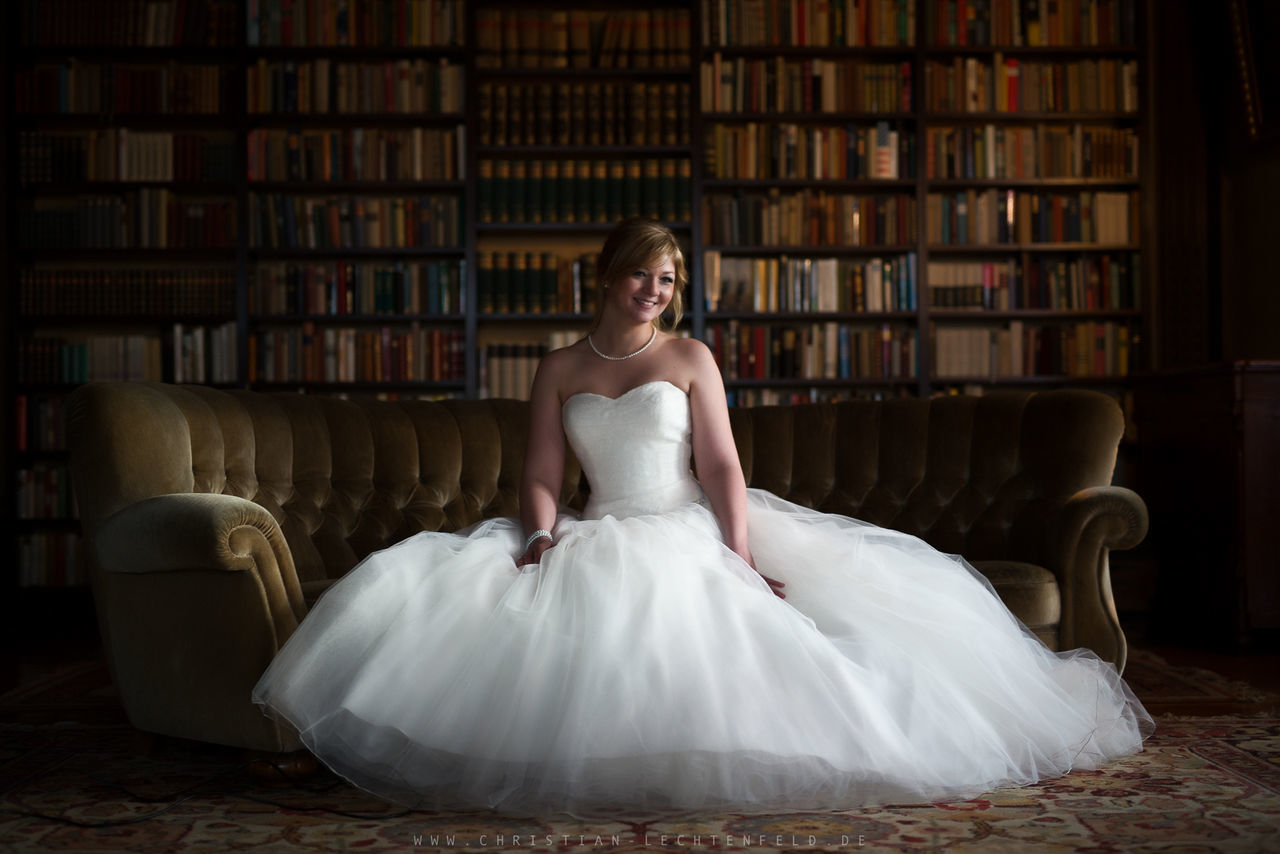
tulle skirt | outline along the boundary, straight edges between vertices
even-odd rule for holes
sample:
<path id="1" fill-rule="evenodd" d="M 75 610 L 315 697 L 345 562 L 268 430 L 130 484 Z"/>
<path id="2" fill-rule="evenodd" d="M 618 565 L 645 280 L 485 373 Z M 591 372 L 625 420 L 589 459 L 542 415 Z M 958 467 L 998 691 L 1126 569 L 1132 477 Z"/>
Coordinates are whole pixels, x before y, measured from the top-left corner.
<path id="1" fill-rule="evenodd" d="M 876 803 L 951 800 L 1062 775 L 1138 751 L 1154 724 L 1113 667 L 1085 650 L 1051 653 L 1012 616 L 982 577 L 958 556 L 940 553 L 917 538 L 845 517 L 811 511 L 759 490 L 748 490 L 750 545 L 760 572 L 786 583 L 784 601 L 722 542 L 718 523 L 704 500 L 648 516 L 558 519 L 555 546 L 524 573 L 513 563 L 524 542 L 517 519 L 487 520 L 456 534 L 422 533 L 372 555 L 324 594 L 260 679 L 252 699 L 299 731 L 302 742 L 334 771 L 370 792 L 410 807 L 584 816 L 674 810 L 758 812 L 847 809 Z"/>

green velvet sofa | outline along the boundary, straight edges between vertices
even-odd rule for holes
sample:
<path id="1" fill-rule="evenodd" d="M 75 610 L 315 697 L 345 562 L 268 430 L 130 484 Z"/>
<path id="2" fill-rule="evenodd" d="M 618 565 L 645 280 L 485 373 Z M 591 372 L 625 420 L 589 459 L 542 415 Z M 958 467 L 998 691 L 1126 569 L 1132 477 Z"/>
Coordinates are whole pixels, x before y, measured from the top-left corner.
<path id="1" fill-rule="evenodd" d="M 487 517 L 516 514 L 528 404 L 510 400 L 376 401 L 148 383 L 99 382 L 81 386 L 69 399 L 67 417 L 72 482 L 87 541 L 93 594 L 111 672 L 130 721 L 144 731 L 268 751 L 293 751 L 301 744 L 250 702 L 251 687 L 324 589 L 368 554 L 422 530 L 452 531 Z M 1111 596 L 1108 550 L 1135 546 L 1147 533 L 1146 507 L 1136 493 L 1110 484 L 1124 421 L 1117 405 L 1102 393 L 1068 390 L 734 409 L 732 422 L 747 482 L 799 503 L 916 534 L 941 550 L 968 557 L 1020 619 L 1052 649 L 1086 646 L 1123 669 L 1127 647 Z M 581 508 L 589 486 L 569 453 L 562 500 Z"/>

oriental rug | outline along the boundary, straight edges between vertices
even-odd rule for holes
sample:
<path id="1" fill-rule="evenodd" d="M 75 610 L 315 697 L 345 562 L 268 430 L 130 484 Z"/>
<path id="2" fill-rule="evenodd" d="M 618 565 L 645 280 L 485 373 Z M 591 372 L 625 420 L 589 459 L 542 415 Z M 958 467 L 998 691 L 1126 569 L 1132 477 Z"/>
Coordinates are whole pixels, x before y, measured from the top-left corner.
<path id="1" fill-rule="evenodd" d="M 757 816 L 732 815 L 617 816 L 591 821 L 552 816 L 502 817 L 489 814 L 408 813 L 380 802 L 321 771 L 303 779 L 272 784 L 250 774 L 240 751 L 176 739 L 143 740 L 124 722 L 106 681 L 92 669 L 72 670 L 0 698 L 0 851 L 316 852 L 337 850 L 470 852 L 475 851 L 585 852 L 678 851 L 829 851 L 1190 852 L 1274 852 L 1280 839 L 1280 714 L 1161 717 L 1145 751 L 1093 772 L 1078 772 L 1032 787 L 995 791 L 970 801 L 942 804 L 897 804 L 864 809 Z M 1182 667 L 1142 677 L 1140 662 L 1125 673 L 1147 703 L 1158 685 L 1171 700 L 1216 697 L 1233 702 L 1253 696 L 1246 685 Z"/>

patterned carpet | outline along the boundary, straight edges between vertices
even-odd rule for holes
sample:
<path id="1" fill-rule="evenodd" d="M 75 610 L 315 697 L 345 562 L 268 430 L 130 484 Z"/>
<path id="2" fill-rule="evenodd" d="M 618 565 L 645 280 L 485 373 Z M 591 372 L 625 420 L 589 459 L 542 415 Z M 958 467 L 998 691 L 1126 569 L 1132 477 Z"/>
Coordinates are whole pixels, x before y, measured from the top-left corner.
<path id="1" fill-rule="evenodd" d="M 177 740 L 145 741 L 110 711 L 111 690 L 86 667 L 0 697 L 0 847 L 9 851 L 264 851 L 400 850 L 561 852 L 679 850 L 759 851 L 763 850 L 1091 852 L 1256 852 L 1277 850 L 1280 837 L 1280 717 L 1276 714 L 1162 718 L 1145 751 L 1096 772 L 1079 772 L 1033 787 L 998 791 L 970 801 L 950 804 L 907 804 L 832 813 L 806 813 L 769 816 L 613 816 L 600 821 L 400 812 L 320 772 L 296 784 L 270 785 L 250 775 L 237 751 Z M 1202 670 L 1170 667 L 1157 659 L 1137 662 L 1126 675 L 1148 704 L 1159 705 L 1158 690 L 1169 700 L 1238 702 L 1257 697 L 1248 687 Z M 67 822 L 112 824 L 92 829 Z"/>

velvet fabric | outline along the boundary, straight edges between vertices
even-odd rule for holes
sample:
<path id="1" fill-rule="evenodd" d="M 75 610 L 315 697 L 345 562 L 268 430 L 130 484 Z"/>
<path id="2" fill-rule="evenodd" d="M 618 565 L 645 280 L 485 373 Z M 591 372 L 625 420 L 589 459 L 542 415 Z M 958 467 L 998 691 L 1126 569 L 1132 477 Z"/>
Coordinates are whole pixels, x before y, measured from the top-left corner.
<path id="1" fill-rule="evenodd" d="M 81 386 L 68 401 L 67 422 L 72 482 L 89 548 L 90 577 L 107 656 L 126 711 L 137 727 L 158 733 L 265 750 L 295 750 L 297 738 L 262 716 L 249 700 L 253 685 L 320 593 L 367 555 L 423 530 L 453 531 L 483 519 L 516 514 L 528 419 L 527 404 L 510 400 L 378 401 L 143 383 L 98 382 Z M 1122 670 L 1127 649 L 1111 597 L 1108 550 L 1135 546 L 1146 535 L 1146 506 L 1135 493 L 1109 484 L 1124 423 L 1117 404 L 1095 391 L 1067 390 L 732 409 L 731 422 L 748 484 L 800 504 L 917 535 L 941 551 L 962 555 L 983 573 L 1016 616 L 1053 650 L 1087 646 Z M 571 452 L 566 458 L 562 503 L 580 511 L 591 490 Z"/>

